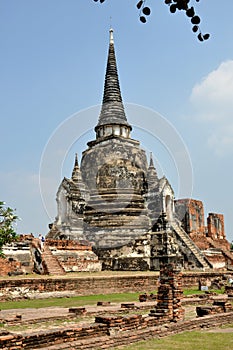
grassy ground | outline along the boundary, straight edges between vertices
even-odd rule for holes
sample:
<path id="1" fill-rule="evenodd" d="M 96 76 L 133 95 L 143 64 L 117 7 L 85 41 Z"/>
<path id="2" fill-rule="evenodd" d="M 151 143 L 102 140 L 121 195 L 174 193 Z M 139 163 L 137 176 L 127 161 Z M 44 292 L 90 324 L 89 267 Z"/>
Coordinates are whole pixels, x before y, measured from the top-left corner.
<path id="1" fill-rule="evenodd" d="M 159 350 L 191 350 L 195 349 L 208 350 L 233 350 L 233 333 L 227 333 L 219 330 L 218 332 L 195 331 L 187 332 L 166 337 L 166 338 L 155 339 L 148 341 L 143 341 L 124 347 L 115 348 L 113 349 L 136 350 L 150 350 L 154 349 Z"/>
<path id="2" fill-rule="evenodd" d="M 0 309 L 4 310 L 13 309 L 26 308 L 30 308 L 55 307 L 57 306 L 62 307 L 80 306 L 89 305 L 93 305 L 97 303 L 97 301 L 109 301 L 113 303 L 130 302 L 134 302 L 138 301 L 139 293 L 120 293 L 116 294 L 103 294 L 84 296 L 79 296 L 67 298 L 59 298 L 37 299 L 30 300 L 14 301 L 9 301 L 0 303 Z"/>
<path id="3" fill-rule="evenodd" d="M 199 290 L 194 287 L 189 289 L 184 289 L 183 294 L 185 295 L 183 296 L 194 295 L 192 294 L 198 295 L 205 294 L 205 291 L 203 291 Z M 212 290 L 208 291 L 211 292 L 219 294 L 223 294 L 224 292 L 224 288 L 217 290 Z"/>
<path id="4" fill-rule="evenodd" d="M 115 294 L 103 294 L 84 296 L 79 296 L 67 298 L 58 298 L 38 299 L 0 302 L 0 309 L 5 310 L 12 309 L 31 308 L 54 307 L 66 307 L 90 305 L 94 305 L 98 301 L 109 301 L 113 303 L 130 302 L 134 302 L 138 301 L 139 293 L 117 293 Z M 198 289 L 184 289 L 184 296 L 195 294 L 204 294 L 205 292 L 197 290 Z M 224 290 L 214 291 L 215 292 L 222 293 Z M 157 291 L 150 291 L 156 295 Z"/>
<path id="5" fill-rule="evenodd" d="M 194 331 L 186 332 L 168 337 L 139 342 L 125 347 L 114 348 L 115 350 L 119 349 L 128 350 L 191 350 L 195 349 L 208 350 L 229 350 L 233 349 L 233 324 L 214 330 L 212 333 L 210 330 Z M 66 307 L 90 305 L 96 305 L 97 301 L 109 301 L 113 303 L 130 302 L 138 301 L 139 293 L 120 293 L 116 294 L 104 294 L 85 296 L 81 296 L 66 298 L 55 298 L 31 300 L 15 301 L 4 302 L 0 303 L 0 307 L 2 310 L 7 309 L 30 308 L 55 307 Z M 15 332 L 28 332 L 48 329 L 52 329 L 63 326 L 71 325 L 83 320 L 83 317 L 71 320 L 63 320 L 49 321 L 44 323 L 26 326 L 22 325 L 7 327 L 8 330 Z M 197 294 L 204 294 L 204 292 L 193 288 L 184 290 L 184 295 Z M 85 321 L 93 321 L 91 317 L 89 318 L 85 318 Z M 232 328 L 232 332 L 230 332 L 225 328 Z M 224 291 L 215 291 L 216 292 L 221 293 Z"/>

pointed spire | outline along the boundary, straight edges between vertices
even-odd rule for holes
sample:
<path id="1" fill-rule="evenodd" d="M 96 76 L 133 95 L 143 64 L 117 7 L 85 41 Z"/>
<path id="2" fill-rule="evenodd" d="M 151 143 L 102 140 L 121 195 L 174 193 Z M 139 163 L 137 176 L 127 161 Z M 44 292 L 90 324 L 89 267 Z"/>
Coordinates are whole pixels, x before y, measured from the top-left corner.
<path id="1" fill-rule="evenodd" d="M 155 168 L 153 159 L 153 155 L 151 151 L 150 153 L 150 157 L 149 168 Z"/>
<path id="2" fill-rule="evenodd" d="M 110 27 L 109 34 L 110 32 L 110 37 L 109 42 L 110 44 L 114 44 L 113 31 L 112 27 L 111 29 Z"/>
<path id="3" fill-rule="evenodd" d="M 155 166 L 154 167 L 153 155 L 151 151 L 150 154 L 150 158 L 148 170 L 147 176 L 149 189 L 150 188 L 153 187 L 157 184 L 158 178 Z"/>
<path id="4" fill-rule="evenodd" d="M 80 178 L 80 171 L 78 163 L 78 156 L 76 152 L 75 156 L 75 160 L 74 167 L 72 172 L 72 176 L 71 179 L 75 182 L 77 182 Z"/>
<path id="5" fill-rule="evenodd" d="M 78 195 L 79 196 L 83 197 L 81 198 L 86 198 L 87 194 L 87 191 L 84 182 L 83 182 L 81 173 L 78 162 L 78 156 L 76 152 L 75 157 L 75 159 L 73 171 L 72 172 L 71 181 L 69 180 L 71 184 L 73 198 Z"/>
<path id="6" fill-rule="evenodd" d="M 125 125 L 131 128 L 127 121 L 122 100 L 119 81 L 118 76 L 114 45 L 113 33 L 113 29 L 111 27 L 109 33 L 110 34 L 109 41 L 109 47 L 107 65 L 105 79 L 104 91 L 102 104 L 102 108 L 100 114 L 98 123 L 95 130 L 100 126 L 105 125 L 117 124 L 121 125 Z"/>
<path id="7" fill-rule="evenodd" d="M 77 166 L 79 166 L 78 163 L 78 155 L 79 154 L 75 153 L 75 166 L 79 167 Z"/>

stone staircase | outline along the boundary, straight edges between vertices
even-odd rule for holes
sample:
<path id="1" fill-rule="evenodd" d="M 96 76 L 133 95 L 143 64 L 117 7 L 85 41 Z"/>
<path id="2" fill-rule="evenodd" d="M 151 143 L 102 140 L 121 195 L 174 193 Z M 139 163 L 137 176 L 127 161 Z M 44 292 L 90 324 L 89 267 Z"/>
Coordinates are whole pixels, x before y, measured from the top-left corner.
<path id="1" fill-rule="evenodd" d="M 48 245 L 44 244 L 44 248 L 42 254 L 42 258 L 43 264 L 49 275 L 64 275 L 66 274 L 64 269 L 63 268 L 60 264 L 58 260 L 52 253 Z"/>
<path id="2" fill-rule="evenodd" d="M 206 270 L 212 268 L 212 265 L 207 259 L 196 245 L 189 236 L 183 229 L 183 228 L 178 225 L 176 221 L 172 221 L 171 224 L 172 227 L 176 233 L 187 247 L 188 247 L 202 266 L 203 269 Z"/>
<path id="3" fill-rule="evenodd" d="M 208 237 L 207 236 L 207 240 L 211 245 L 212 247 L 217 249 L 221 250 L 222 254 L 226 256 L 231 262 L 231 263 L 233 267 L 233 254 L 227 250 L 218 245 L 212 238 Z"/>

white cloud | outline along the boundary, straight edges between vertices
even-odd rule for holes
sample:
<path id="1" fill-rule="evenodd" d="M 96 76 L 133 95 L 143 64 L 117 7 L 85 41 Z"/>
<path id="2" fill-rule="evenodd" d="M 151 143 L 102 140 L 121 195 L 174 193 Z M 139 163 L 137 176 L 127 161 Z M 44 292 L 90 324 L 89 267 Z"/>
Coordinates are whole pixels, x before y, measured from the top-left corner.
<path id="1" fill-rule="evenodd" d="M 233 122 L 227 124 L 229 125 L 224 125 L 216 130 L 213 131 L 208 138 L 208 146 L 212 149 L 213 149 L 216 155 L 221 156 L 225 156 L 229 155 L 233 153 Z"/>
<path id="2" fill-rule="evenodd" d="M 194 86 L 190 98 L 192 104 L 195 111 L 195 118 L 201 122 L 208 122 L 209 130 L 209 134 L 207 138 L 208 146 L 219 156 L 228 155 L 233 152 L 233 60 L 222 62 L 217 69 L 208 74 L 202 81 Z"/>

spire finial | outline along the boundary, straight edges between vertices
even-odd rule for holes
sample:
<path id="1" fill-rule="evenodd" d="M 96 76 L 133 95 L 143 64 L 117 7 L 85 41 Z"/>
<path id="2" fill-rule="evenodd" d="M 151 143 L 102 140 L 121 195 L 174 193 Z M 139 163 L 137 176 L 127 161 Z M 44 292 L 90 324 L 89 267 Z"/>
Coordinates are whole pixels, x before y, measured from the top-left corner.
<path id="1" fill-rule="evenodd" d="M 149 164 L 147 177 L 148 183 L 148 188 L 152 188 L 158 184 L 158 178 L 155 166 L 154 167 L 153 154 L 154 153 L 150 152 L 150 159 Z"/>
<path id="2" fill-rule="evenodd" d="M 75 153 L 75 158 L 74 167 L 72 173 L 71 179 L 74 181 L 78 180 L 79 176 L 79 170 L 78 159 L 78 155 L 79 154 Z"/>
<path id="3" fill-rule="evenodd" d="M 75 166 L 78 166 L 78 155 L 79 154 L 75 153 Z"/>
<path id="4" fill-rule="evenodd" d="M 110 35 L 110 42 L 109 40 L 110 44 L 114 44 L 113 31 L 112 27 L 111 26 L 109 31 Z"/>
<path id="5" fill-rule="evenodd" d="M 114 124 L 127 126 L 132 131 L 132 127 L 128 124 L 123 105 L 121 94 L 119 81 L 118 76 L 116 60 L 115 53 L 113 37 L 113 30 L 111 27 L 109 31 L 110 35 L 110 40 L 108 54 L 107 64 L 105 78 L 104 90 L 103 97 L 102 106 L 97 126 L 95 128 L 96 133 L 98 129 L 104 125 L 109 125 Z"/>
<path id="6" fill-rule="evenodd" d="M 154 167 L 153 157 L 153 153 L 151 151 L 150 154 L 150 160 L 149 167 Z"/>

